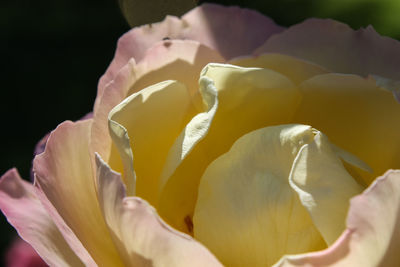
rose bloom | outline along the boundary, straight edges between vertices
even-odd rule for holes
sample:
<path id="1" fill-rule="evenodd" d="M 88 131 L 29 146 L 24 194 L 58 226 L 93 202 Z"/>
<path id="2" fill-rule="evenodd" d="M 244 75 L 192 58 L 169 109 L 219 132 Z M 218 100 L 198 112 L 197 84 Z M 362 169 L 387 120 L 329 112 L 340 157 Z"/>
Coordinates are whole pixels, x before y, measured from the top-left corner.
<path id="1" fill-rule="evenodd" d="M 135 28 L 120 38 L 114 59 L 99 83 L 92 118 L 62 123 L 49 135 L 44 152 L 35 157 L 33 167 L 35 178 L 34 185 L 22 180 L 14 168 L 3 175 L 0 184 L 0 207 L 8 220 L 49 265 L 56 266 L 300 266 L 400 266 L 400 172 L 392 169 L 400 169 L 400 106 L 393 95 L 398 94 L 400 75 L 400 42 L 379 35 L 370 27 L 356 31 L 341 23 L 332 20 L 310 19 L 286 29 L 276 25 L 268 18 L 252 10 L 206 4 L 192 10 L 180 18 L 169 16 L 162 22 Z"/>

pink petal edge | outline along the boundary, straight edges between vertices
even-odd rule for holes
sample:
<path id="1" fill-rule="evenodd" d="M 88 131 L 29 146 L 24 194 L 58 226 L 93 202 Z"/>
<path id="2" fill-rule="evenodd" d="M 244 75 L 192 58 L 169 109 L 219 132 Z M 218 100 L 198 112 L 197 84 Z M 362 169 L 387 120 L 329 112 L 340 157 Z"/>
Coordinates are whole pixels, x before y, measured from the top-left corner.
<path id="1" fill-rule="evenodd" d="M 178 232 L 170 227 L 161 220 L 154 209 L 147 202 L 140 198 L 136 197 L 126 197 L 125 187 L 119 174 L 111 170 L 107 164 L 96 153 L 97 176 L 99 187 L 98 197 L 109 228 L 115 238 L 120 241 L 119 251 L 126 265 L 128 263 L 135 266 L 141 266 L 141 264 L 151 264 L 155 266 L 222 266 L 214 256 L 202 245 L 189 236 L 185 234 Z"/>
<path id="2" fill-rule="evenodd" d="M 281 32 L 284 28 L 277 25 L 269 18 L 264 16 L 256 11 L 248 9 L 236 7 L 227 7 L 215 4 L 202 4 L 187 13 L 180 18 L 173 16 L 167 16 L 164 21 L 134 28 L 122 36 L 118 42 L 114 58 L 105 73 L 101 78 L 98 85 L 98 96 L 102 95 L 104 89 L 108 83 L 114 79 L 120 69 L 132 58 L 137 62 L 141 61 L 146 51 L 156 43 L 166 38 L 173 39 L 182 39 L 195 40 L 221 53 L 221 55 L 227 59 L 243 55 L 251 54 L 253 50 L 260 46 L 272 35 L 276 33 Z"/>
<path id="3" fill-rule="evenodd" d="M 399 266 L 400 262 L 400 257 L 398 250 L 400 243 L 400 170 L 389 170 L 382 176 L 378 178 L 361 194 L 351 199 L 347 220 L 347 228 L 332 246 L 322 251 L 314 252 L 298 255 L 285 255 L 274 267 L 293 266 L 372 266 Z"/>
<path id="4" fill-rule="evenodd" d="M 395 80 L 400 80 L 400 74 L 398 70 L 400 67 L 400 42 L 387 37 L 381 36 L 370 26 L 358 30 L 354 30 L 347 25 L 340 22 L 329 19 L 317 19 L 313 18 L 304 21 L 289 28 L 281 33 L 275 35 L 266 41 L 261 47 L 256 50 L 255 54 L 270 53 L 280 53 L 300 58 L 320 65 L 334 72 L 356 74 L 366 77 L 370 74 L 378 75 Z"/>
<path id="5" fill-rule="evenodd" d="M 71 249 L 64 239 L 60 232 L 37 198 L 35 194 L 33 185 L 21 179 L 16 169 L 11 169 L 3 175 L 0 181 L 0 208 L 6 217 L 10 224 L 14 226 L 20 236 L 31 245 L 44 260 L 51 266 L 82 266 L 84 265 Z"/>

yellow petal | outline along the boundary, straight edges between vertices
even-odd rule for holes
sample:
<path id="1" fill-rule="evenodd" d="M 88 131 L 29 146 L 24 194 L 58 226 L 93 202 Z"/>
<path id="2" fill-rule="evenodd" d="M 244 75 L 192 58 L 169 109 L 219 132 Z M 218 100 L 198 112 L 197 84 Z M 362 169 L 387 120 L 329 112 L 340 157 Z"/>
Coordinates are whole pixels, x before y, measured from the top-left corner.
<path id="1" fill-rule="evenodd" d="M 190 233 L 190 220 L 193 214 L 194 206 L 197 196 L 197 189 L 201 175 L 210 162 L 229 149 L 235 140 L 244 134 L 256 129 L 270 125 L 285 123 L 291 120 L 300 98 L 297 89 L 289 79 L 279 73 L 266 69 L 236 67 L 231 65 L 209 64 L 203 71 L 200 85 L 203 92 L 203 100 L 209 108 L 205 108 L 205 112 L 197 115 L 182 132 L 170 152 L 161 180 L 164 184 L 159 202 L 158 210 L 163 218 L 174 227 L 182 231 Z"/>
<path id="2" fill-rule="evenodd" d="M 393 97 L 392 93 L 377 87 L 374 82 L 354 75 L 334 74 L 322 74 L 314 77 L 302 83 L 301 88 L 303 99 L 295 118 L 294 122 L 311 125 L 327 135 L 332 143 L 353 154 L 372 167 L 373 173 L 357 170 L 352 171 L 359 176 L 368 186 L 375 178 L 391 168 L 400 168 L 400 106 Z"/>
<path id="3" fill-rule="evenodd" d="M 259 56 L 245 57 L 235 59 L 230 61 L 229 63 L 235 65 L 245 67 L 250 67 L 267 68 L 273 70 L 282 74 L 286 76 L 291 79 L 294 83 L 298 84 L 305 80 L 310 78 L 316 75 L 321 74 L 328 73 L 328 70 L 320 66 L 310 62 L 286 55 L 270 53 L 271 54 L 263 54 Z"/>
<path id="4" fill-rule="evenodd" d="M 313 142 L 305 145 L 301 148 L 293 164 L 291 173 L 289 178 L 291 186 L 298 194 L 303 206 L 307 208 L 312 218 L 315 225 L 328 245 L 331 245 L 345 229 L 345 222 L 350 198 L 362 192 L 363 188 L 353 179 L 345 169 L 337 154 L 329 142 L 326 136 L 316 131 Z"/>
<path id="5" fill-rule="evenodd" d="M 124 181 L 127 188 L 128 195 L 136 195 L 141 197 L 152 203 L 156 203 L 159 185 L 159 177 L 163 167 L 169 150 L 184 127 L 195 113 L 194 107 L 191 101 L 191 97 L 185 85 L 176 81 L 165 81 L 146 88 L 130 96 L 114 108 L 109 115 L 109 129 L 115 145 L 123 163 L 123 168 L 115 149 L 112 152 L 110 159 L 110 165 L 113 169 L 124 173 Z M 135 178 L 134 171 L 137 173 Z"/>
<path id="6" fill-rule="evenodd" d="M 219 157 L 209 165 L 201 179 L 193 221 L 195 238 L 205 244 L 226 266 L 269 266 L 276 262 L 282 255 L 289 253 L 301 253 L 325 248 L 326 244 L 319 233 L 306 209 L 302 205 L 297 196 L 289 184 L 289 178 L 293 162 L 300 149 L 306 144 L 313 142 L 314 134 L 313 130 L 310 126 L 300 125 L 283 125 L 263 128 L 249 133 L 238 139 L 227 153 Z"/>
<path id="7" fill-rule="evenodd" d="M 147 202 L 140 198 L 136 197 L 127 197 L 123 183 L 119 174 L 111 170 L 107 164 L 96 154 L 97 177 L 99 188 L 98 194 L 99 202 L 107 224 L 123 261 L 126 266 L 172 266 L 176 267 L 195 266 L 201 267 L 205 266 L 216 267 L 221 267 L 221 265 L 215 257 L 209 252 L 207 248 L 192 238 L 173 229 L 164 223 L 159 217 L 154 209 Z"/>

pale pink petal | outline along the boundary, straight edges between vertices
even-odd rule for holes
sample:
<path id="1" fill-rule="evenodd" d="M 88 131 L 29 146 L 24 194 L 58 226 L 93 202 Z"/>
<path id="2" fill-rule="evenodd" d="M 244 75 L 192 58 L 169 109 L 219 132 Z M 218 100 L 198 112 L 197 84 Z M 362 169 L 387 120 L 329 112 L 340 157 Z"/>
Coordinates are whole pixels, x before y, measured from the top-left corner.
<path id="1" fill-rule="evenodd" d="M 48 266 L 32 247 L 30 244 L 19 238 L 14 240 L 11 246 L 7 252 L 6 257 L 6 263 L 8 267 L 44 267 Z"/>
<path id="2" fill-rule="evenodd" d="M 21 179 L 16 169 L 12 169 L 3 175 L 0 181 L 0 208 L 9 221 L 9 223 L 15 227 L 22 238 L 32 245 L 41 257 L 51 266 L 84 266 L 80 259 L 74 253 L 66 242 L 56 226 L 35 195 L 33 185 Z"/>
<path id="3" fill-rule="evenodd" d="M 50 133 L 47 133 L 36 145 L 34 149 L 34 156 L 35 156 L 44 152 L 47 141 L 47 140 L 49 137 Z M 90 112 L 88 113 L 79 120 L 82 120 L 91 119 L 93 116 L 93 112 Z M 32 168 L 30 173 L 31 177 L 30 177 L 33 182 L 34 177 L 33 170 Z"/>
<path id="4" fill-rule="evenodd" d="M 272 37 L 262 46 L 257 50 L 257 54 L 272 52 L 286 54 L 316 63 L 335 72 L 356 74 L 364 76 L 371 74 L 378 75 L 396 80 L 400 80 L 400 73 L 398 70 L 400 67 L 400 43 L 393 39 L 380 36 L 370 25 L 366 28 L 355 31 L 345 24 L 329 19 L 309 19 L 301 23 L 293 26 L 283 32 Z"/>
<path id="5" fill-rule="evenodd" d="M 283 30 L 283 28 L 275 24 L 272 20 L 256 11 L 237 7 L 229 7 L 213 4 L 204 4 L 195 8 L 187 13 L 180 19 L 174 16 L 167 16 L 164 21 L 135 28 L 124 35 L 119 39 L 114 59 L 99 83 L 99 94 L 101 95 L 104 88 L 116 75 L 121 68 L 133 57 L 136 62 L 140 62 L 143 58 L 146 50 L 153 46 L 157 42 L 165 39 L 163 38 L 196 40 L 219 52 L 227 59 L 242 55 L 250 54 L 255 49 L 265 42 L 270 36 Z"/>
<path id="6" fill-rule="evenodd" d="M 347 219 L 347 228 L 335 243 L 329 248 L 323 251 L 299 255 L 288 255 L 283 257 L 275 266 L 359 266 L 367 267 L 380 266 L 399 266 L 400 262 L 400 256 L 399 252 L 400 242 L 400 170 L 388 171 L 384 176 L 380 177 L 367 189 L 362 194 L 357 196 L 352 199 Z"/>
<path id="7" fill-rule="evenodd" d="M 229 7 L 213 4 L 204 4 L 189 12 L 182 17 L 182 21 L 189 25 L 182 37 L 185 38 L 196 40 L 220 52 L 224 58 L 229 59 L 239 56 L 251 54 L 254 50 L 262 44 L 272 35 L 280 32 L 285 29 L 277 25 L 269 18 L 254 10 L 246 9 L 233 6 Z"/>
<path id="8" fill-rule="evenodd" d="M 102 215 L 96 195 L 89 151 L 89 139 L 92 120 L 85 120 L 74 123 L 68 121 L 59 125 L 51 134 L 49 138 L 44 152 L 35 158 L 34 163 L 35 180 L 40 188 L 38 191 L 39 195 L 44 196 L 49 200 L 50 205 L 41 197 L 42 203 L 46 204 L 47 211 L 48 209 L 56 222 L 58 218 L 51 212 L 53 207 L 81 242 L 93 258 L 96 263 L 111 266 L 121 266 L 120 258 L 111 239 Z M 40 194 L 40 190 L 43 191 L 43 195 Z"/>
<path id="9" fill-rule="evenodd" d="M 122 182 L 121 177 L 118 173 L 112 171 L 104 161 L 103 162 L 97 154 L 96 160 L 97 166 L 97 176 L 99 187 L 98 195 L 101 207 L 108 226 L 117 245 L 122 258 L 127 266 L 173 266 L 177 267 L 182 266 L 222 266 L 219 262 L 206 248 L 189 236 L 182 233 L 178 232 L 167 225 L 159 218 L 156 212 L 147 202 L 140 198 L 136 197 L 126 197 L 125 188 Z"/>

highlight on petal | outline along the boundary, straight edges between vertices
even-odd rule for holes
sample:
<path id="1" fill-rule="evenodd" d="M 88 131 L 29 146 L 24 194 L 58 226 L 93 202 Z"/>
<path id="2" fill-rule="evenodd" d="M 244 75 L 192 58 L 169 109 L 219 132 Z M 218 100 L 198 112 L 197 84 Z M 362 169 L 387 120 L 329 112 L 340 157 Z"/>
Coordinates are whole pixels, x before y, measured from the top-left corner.
<path id="1" fill-rule="evenodd" d="M 92 120 L 86 120 L 73 123 L 68 121 L 61 124 L 52 132 L 47 142 L 45 152 L 37 156 L 34 161 L 34 170 L 37 183 L 44 195 L 48 200 L 66 224 L 78 238 L 97 264 L 103 264 L 113 266 L 121 266 L 122 263 L 118 254 L 112 241 L 100 209 L 95 189 L 95 184 L 91 166 L 91 160 L 89 152 L 89 139 Z M 52 215 L 54 220 L 58 220 Z"/>
<path id="2" fill-rule="evenodd" d="M 293 57 L 286 55 L 281 54 L 269 53 L 256 56 L 248 56 L 244 57 L 236 58 L 227 63 L 243 67 L 248 67 L 265 68 L 273 70 L 284 75 L 293 81 L 295 84 L 299 84 L 304 81 L 316 75 L 321 74 L 328 73 L 329 71 L 322 67 L 313 63 L 309 62 Z"/>
<path id="3" fill-rule="evenodd" d="M 124 182 L 127 187 L 127 191 L 128 195 L 134 195 L 131 190 L 132 181 L 126 179 L 133 179 L 127 176 L 134 175 L 133 167 L 136 173 L 136 184 L 132 185 L 136 188 L 136 195 L 150 202 L 152 204 L 156 204 L 158 199 L 159 179 L 169 151 L 174 142 L 177 138 L 184 127 L 194 115 L 196 110 L 193 105 L 190 93 L 184 84 L 176 81 L 165 81 L 153 85 L 131 95 L 114 108 L 109 114 L 109 124 L 110 132 L 114 140 L 114 144 L 122 159 L 123 167 L 119 162 L 118 157 L 112 149 L 111 156 L 109 163 L 112 168 L 117 171 L 123 173 Z M 117 135 L 118 131 L 122 134 Z"/>
<path id="4" fill-rule="evenodd" d="M 297 89 L 293 83 L 286 77 L 272 70 L 255 68 L 243 68 L 231 65 L 209 64 L 203 71 L 200 80 L 200 88 L 205 105 L 204 111 L 196 115 L 188 124 L 174 144 L 171 149 L 161 177 L 160 197 L 156 211 L 171 225 L 182 232 L 190 233 L 190 221 L 192 217 L 197 196 L 197 189 L 202 174 L 208 165 L 217 157 L 228 150 L 238 137 L 253 130 L 270 125 L 285 123 L 291 120 L 300 99 Z"/>
<path id="5" fill-rule="evenodd" d="M 128 266 L 200 266 L 222 266 L 214 256 L 203 246 L 192 238 L 171 228 L 160 219 L 153 208 L 148 203 L 142 199 L 137 197 L 126 197 L 125 187 L 119 174 L 111 170 L 107 164 L 96 153 L 97 177 L 99 186 L 98 197 L 100 205 L 110 231 L 125 265 Z"/>
<path id="6" fill-rule="evenodd" d="M 355 31 L 345 24 L 329 19 L 309 19 L 301 23 L 294 25 L 281 33 L 269 38 L 264 45 L 257 49 L 256 54 L 267 53 L 280 53 L 300 58 L 320 65 L 327 68 L 333 72 L 356 74 L 366 77 L 370 74 L 378 75 L 395 80 L 400 80 L 400 73 L 397 71 L 400 67 L 400 42 L 390 38 L 380 36 L 370 25 L 365 29 L 360 29 Z"/>
<path id="7" fill-rule="evenodd" d="M 347 229 L 337 241 L 328 249 L 318 252 L 299 255 L 285 255 L 274 267 L 293 266 L 364 266 L 368 267 L 379 266 L 397 266 L 400 261 L 400 256 L 397 249 L 400 245 L 400 218 L 399 214 L 400 206 L 400 170 L 386 172 L 382 177 L 375 180 L 373 184 L 361 194 L 352 199 L 347 219 Z"/>
<path id="8" fill-rule="evenodd" d="M 301 83 L 300 88 L 303 97 L 298 109 L 295 114 L 294 122 L 313 126 L 328 136 L 332 143 L 356 156 L 372 168 L 373 172 L 364 171 L 357 168 L 348 169 L 353 176 L 367 186 L 380 174 L 391 168 L 400 168 L 400 141 L 399 137 L 400 127 L 400 104 L 393 98 L 392 93 L 377 86 L 375 82 L 355 75 L 337 74 L 332 73 L 318 75 Z"/>
<path id="9" fill-rule="evenodd" d="M 3 175 L 0 181 L 0 208 L 6 217 L 9 223 L 14 226 L 20 236 L 29 243 L 46 262 L 51 266 L 85 266 L 82 262 L 71 249 L 54 223 L 38 199 L 35 194 L 33 185 L 21 179 L 16 169 L 11 169 Z"/>

